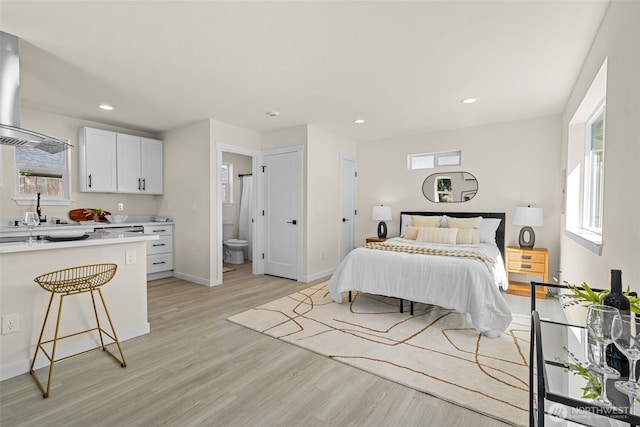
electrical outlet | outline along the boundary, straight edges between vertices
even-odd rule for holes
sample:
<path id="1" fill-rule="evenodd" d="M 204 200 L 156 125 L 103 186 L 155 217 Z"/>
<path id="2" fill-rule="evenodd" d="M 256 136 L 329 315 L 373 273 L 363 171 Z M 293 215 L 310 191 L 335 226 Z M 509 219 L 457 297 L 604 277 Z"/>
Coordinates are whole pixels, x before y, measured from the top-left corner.
<path id="1" fill-rule="evenodd" d="M 118 203 L 117 208 L 118 211 L 123 211 L 124 209 L 124 204 L 122 203 Z"/>
<path id="2" fill-rule="evenodd" d="M 2 317 L 2 335 L 9 334 L 19 332 L 19 314 L 12 314 L 10 315 L 6 315 Z"/>
<path id="3" fill-rule="evenodd" d="M 125 262 L 127 265 L 136 264 L 137 261 L 136 256 L 136 252 L 134 251 L 126 251 L 125 254 Z"/>

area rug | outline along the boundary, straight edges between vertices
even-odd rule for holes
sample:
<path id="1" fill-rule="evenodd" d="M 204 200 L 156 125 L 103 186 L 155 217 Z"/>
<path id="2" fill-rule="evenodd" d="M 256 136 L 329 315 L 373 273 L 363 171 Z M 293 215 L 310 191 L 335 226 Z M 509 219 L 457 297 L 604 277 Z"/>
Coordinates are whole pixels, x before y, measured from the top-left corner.
<path id="1" fill-rule="evenodd" d="M 529 317 L 515 317 L 508 330 L 499 338 L 488 338 L 476 331 L 464 315 L 435 306 L 417 304 L 414 316 L 399 313 L 399 300 L 361 293 L 355 294 L 351 303 L 338 304 L 332 301 L 324 282 L 288 296 L 230 317 L 229 321 L 296 345 L 349 365 L 508 423 L 520 426 L 528 425 L 528 377 Z"/>

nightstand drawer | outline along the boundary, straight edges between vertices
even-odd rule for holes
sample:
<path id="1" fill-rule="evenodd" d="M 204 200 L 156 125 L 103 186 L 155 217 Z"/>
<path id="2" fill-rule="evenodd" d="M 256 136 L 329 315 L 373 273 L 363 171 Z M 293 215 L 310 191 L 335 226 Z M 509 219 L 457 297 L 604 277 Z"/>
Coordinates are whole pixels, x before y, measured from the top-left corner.
<path id="1" fill-rule="evenodd" d="M 526 263 L 544 263 L 546 254 L 537 252 L 529 251 L 527 252 L 510 250 L 508 256 L 509 262 L 514 261 Z"/>
<path id="2" fill-rule="evenodd" d="M 511 272 L 518 272 L 538 274 L 545 274 L 545 266 L 544 262 L 540 263 L 533 262 L 526 260 L 513 260 L 510 258 L 507 266 L 507 270 Z"/>

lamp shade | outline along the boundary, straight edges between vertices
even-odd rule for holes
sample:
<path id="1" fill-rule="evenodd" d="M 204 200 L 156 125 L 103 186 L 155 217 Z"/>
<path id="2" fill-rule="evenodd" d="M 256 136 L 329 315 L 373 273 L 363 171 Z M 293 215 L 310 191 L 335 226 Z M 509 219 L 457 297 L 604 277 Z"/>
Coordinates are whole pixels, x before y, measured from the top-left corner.
<path id="1" fill-rule="evenodd" d="M 374 206 L 372 212 L 372 220 L 383 221 L 388 221 L 392 220 L 392 215 L 391 208 L 388 206 L 379 205 L 381 206 Z"/>
<path id="2" fill-rule="evenodd" d="M 517 207 L 514 213 L 513 224 L 516 225 L 531 226 L 535 226 L 539 227 L 544 225 L 543 218 L 543 208 L 525 207 Z"/>

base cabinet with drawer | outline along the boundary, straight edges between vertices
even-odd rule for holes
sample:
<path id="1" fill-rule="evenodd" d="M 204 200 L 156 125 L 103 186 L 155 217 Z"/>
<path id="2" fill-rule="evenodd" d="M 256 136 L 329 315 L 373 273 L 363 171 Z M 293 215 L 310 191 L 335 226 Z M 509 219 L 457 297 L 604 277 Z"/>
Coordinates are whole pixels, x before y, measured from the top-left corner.
<path id="1" fill-rule="evenodd" d="M 506 269 L 508 277 L 512 273 L 531 275 L 537 275 L 542 277 L 542 282 L 547 282 L 548 278 L 548 250 L 545 248 L 538 248 L 528 249 L 512 246 L 506 247 Z M 507 293 L 526 296 L 530 296 L 530 283 L 513 281 L 509 279 L 509 286 Z M 547 294 L 547 287 L 537 287 L 536 292 L 536 298 L 545 298 Z"/>
<path id="2" fill-rule="evenodd" d="M 153 280 L 173 276 L 173 225 L 162 224 L 162 225 L 144 226 L 144 234 L 154 234 L 159 235 L 159 240 L 147 241 L 147 280 Z"/>

